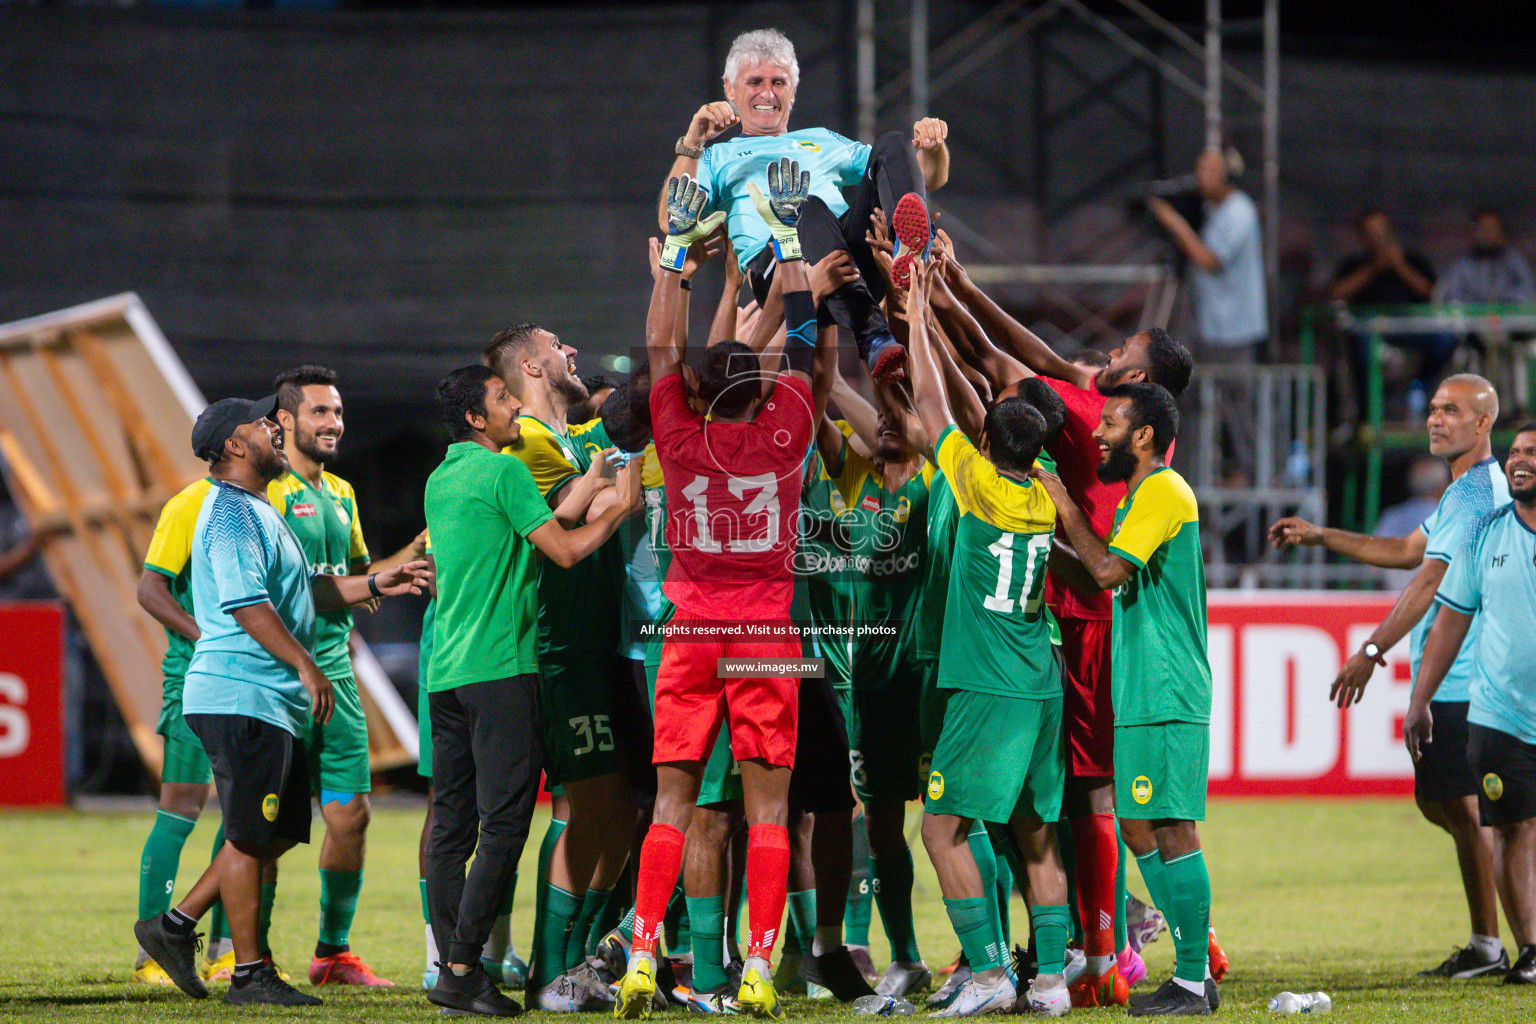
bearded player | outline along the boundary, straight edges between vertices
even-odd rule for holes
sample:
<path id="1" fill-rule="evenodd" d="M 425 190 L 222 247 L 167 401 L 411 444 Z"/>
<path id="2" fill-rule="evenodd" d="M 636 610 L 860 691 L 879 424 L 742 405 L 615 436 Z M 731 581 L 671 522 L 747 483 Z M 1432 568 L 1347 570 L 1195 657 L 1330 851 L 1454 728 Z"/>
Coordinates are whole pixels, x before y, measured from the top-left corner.
<path id="1" fill-rule="evenodd" d="M 742 777 L 749 833 L 746 872 L 749 901 L 749 947 L 737 1004 L 758 1018 L 783 1016 L 768 964 L 785 904 L 790 849 L 787 831 L 788 793 L 797 734 L 798 679 L 787 675 L 721 679 L 716 668 L 720 658 L 799 659 L 801 639 L 789 621 L 801 466 L 819 415 L 811 391 L 812 373 L 829 367 L 835 348 L 815 345 L 817 319 L 795 227 L 811 184 L 788 159 L 769 167 L 766 199 L 754 181 L 749 190 L 770 232 L 784 292 L 786 372 L 766 395 L 756 353 L 736 341 L 710 347 L 692 383 L 683 377 L 684 342 L 677 328 L 676 305 L 682 301 L 680 274 L 689 244 L 717 230 L 723 213 L 699 221 L 707 198 L 686 175 L 668 182 L 668 230 L 647 323 L 653 433 L 667 488 L 667 535 L 673 558 L 663 589 L 678 607 L 664 644 L 656 691 L 654 756 L 658 789 L 654 818 L 640 852 L 633 951 L 618 993 L 616 1017 L 648 1016 L 654 991 L 657 931 L 681 867 L 684 841 L 707 757 L 725 718 Z M 736 632 L 744 622 L 769 630 L 768 639 Z"/>

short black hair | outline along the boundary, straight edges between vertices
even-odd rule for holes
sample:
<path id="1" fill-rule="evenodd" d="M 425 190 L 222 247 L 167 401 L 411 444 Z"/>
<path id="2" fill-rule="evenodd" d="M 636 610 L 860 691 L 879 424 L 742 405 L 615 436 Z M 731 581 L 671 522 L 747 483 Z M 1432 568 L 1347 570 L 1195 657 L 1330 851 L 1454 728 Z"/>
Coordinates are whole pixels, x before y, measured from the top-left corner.
<path id="1" fill-rule="evenodd" d="M 1089 347 L 1085 347 L 1080 349 L 1071 356 L 1070 362 L 1096 368 L 1107 367 L 1111 362 L 1108 354 L 1099 349 Z"/>
<path id="2" fill-rule="evenodd" d="M 1103 391 L 1105 398 L 1129 398 L 1127 412 L 1131 432 L 1149 425 L 1153 431 L 1153 448 L 1156 455 L 1161 458 L 1178 435 L 1180 416 L 1173 395 L 1161 385 L 1149 382 L 1125 382 Z"/>
<path id="3" fill-rule="evenodd" d="M 1064 426 L 1067 412 L 1065 402 L 1059 394 L 1039 377 L 1030 377 L 1021 381 L 1018 386 L 1019 396 L 1040 412 L 1045 423 L 1045 433 L 1041 443 L 1050 441 Z"/>
<path id="4" fill-rule="evenodd" d="M 1166 389 L 1174 397 L 1181 395 L 1188 386 L 1193 366 L 1193 357 L 1189 350 L 1162 327 L 1152 327 L 1144 332 L 1149 340 L 1146 349 L 1148 361 L 1148 381 Z"/>
<path id="5" fill-rule="evenodd" d="M 303 399 L 303 387 L 311 385 L 335 386 L 338 379 L 337 374 L 331 369 L 313 364 L 306 364 L 280 372 L 274 379 L 273 390 L 279 398 L 279 408 L 296 416 Z"/>
<path id="6" fill-rule="evenodd" d="M 1516 424 L 1511 435 L 1511 442 L 1517 436 L 1523 433 L 1536 432 L 1536 420 L 1525 420 Z"/>
<path id="7" fill-rule="evenodd" d="M 638 421 L 644 424 L 647 430 L 651 430 L 651 413 L 649 400 L 652 383 L 648 360 L 642 359 L 635 366 L 628 380 L 627 400 L 631 407 L 631 411 Z"/>
<path id="8" fill-rule="evenodd" d="M 722 416 L 733 417 L 744 414 L 761 394 L 761 367 L 757 354 L 748 346 L 740 341 L 726 340 L 707 348 L 698 368 L 698 396 L 710 410 Z"/>
<path id="9" fill-rule="evenodd" d="M 642 422 L 635 412 L 632 381 L 627 381 L 614 388 L 613 392 L 603 404 L 600 414 L 603 428 L 614 445 L 624 452 L 638 452 L 644 450 L 651 437 L 651 429 L 648 421 Z"/>
<path id="10" fill-rule="evenodd" d="M 437 387 L 437 402 L 452 442 L 464 441 L 473 430 L 465 417 L 468 412 L 484 417 L 487 412 L 485 404 L 485 384 L 499 375 L 487 366 L 476 364 L 454 369 L 440 381 Z"/>
<path id="11" fill-rule="evenodd" d="M 1046 432 L 1046 422 L 1040 411 L 1023 398 L 1008 398 L 994 404 L 986 412 L 983 424 L 983 431 L 988 441 L 990 459 L 999 469 L 1023 474 L 1031 469 L 1039 455 Z"/>
<path id="12" fill-rule="evenodd" d="M 500 375 L 501 363 L 508 355 L 509 351 L 520 351 L 531 343 L 535 332 L 544 330 L 541 325 L 531 322 L 522 322 L 513 325 L 496 334 L 486 345 L 482 352 L 482 361 Z"/>

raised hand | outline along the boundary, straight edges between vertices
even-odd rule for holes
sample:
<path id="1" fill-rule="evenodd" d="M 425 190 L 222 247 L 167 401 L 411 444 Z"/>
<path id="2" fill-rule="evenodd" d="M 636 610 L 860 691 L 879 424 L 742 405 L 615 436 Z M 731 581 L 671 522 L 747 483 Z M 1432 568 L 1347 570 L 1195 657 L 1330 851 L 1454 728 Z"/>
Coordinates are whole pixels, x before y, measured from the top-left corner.
<path id="1" fill-rule="evenodd" d="M 694 114 L 684 135 L 684 143 L 691 148 L 699 148 L 740 120 L 727 101 L 715 101 L 701 106 Z"/>
<path id="2" fill-rule="evenodd" d="M 923 150 L 933 149 L 944 145 L 947 139 L 947 123 L 939 118 L 927 117 L 914 122 L 912 143 L 914 149 Z"/>
<path id="3" fill-rule="evenodd" d="M 1269 540 L 1274 547 L 1281 548 L 1298 545 L 1308 546 L 1321 544 L 1323 535 L 1322 529 L 1298 517 L 1285 517 L 1272 524 L 1269 530 Z"/>
<path id="4" fill-rule="evenodd" d="M 776 256 L 781 262 L 801 258 L 797 227 L 803 205 L 810 192 L 810 175 L 808 171 L 801 172 L 797 161 L 786 157 L 769 165 L 767 170 L 768 194 L 766 198 L 755 183 L 749 183 L 748 188 L 758 213 L 769 227 Z"/>
<path id="5" fill-rule="evenodd" d="M 688 250 L 693 243 L 714 233 L 725 219 L 726 215 L 722 210 L 707 216 L 701 216 L 708 201 L 708 192 L 688 175 L 684 174 L 668 180 L 665 198 L 668 232 L 658 263 L 663 269 L 681 272 L 687 260 Z"/>

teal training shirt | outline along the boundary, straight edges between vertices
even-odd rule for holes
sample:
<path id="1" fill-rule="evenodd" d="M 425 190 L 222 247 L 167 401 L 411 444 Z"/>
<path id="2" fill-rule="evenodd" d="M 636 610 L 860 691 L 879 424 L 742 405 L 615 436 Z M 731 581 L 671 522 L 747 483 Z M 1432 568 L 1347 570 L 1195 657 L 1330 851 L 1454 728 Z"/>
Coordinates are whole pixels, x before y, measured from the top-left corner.
<path id="1" fill-rule="evenodd" d="M 1435 510 L 1424 522 L 1421 528 L 1427 537 L 1425 558 L 1442 561 L 1450 565 L 1467 544 L 1467 531 L 1493 511 L 1511 500 L 1503 468 L 1491 457 L 1470 467 L 1446 489 Z M 1474 618 L 1471 629 L 1459 655 L 1438 689 L 1434 701 L 1439 702 L 1468 702 L 1475 671 L 1475 655 L 1478 619 Z M 1425 643 L 1439 608 L 1433 604 L 1410 633 L 1410 662 L 1413 679 L 1417 679 Z"/>
<path id="2" fill-rule="evenodd" d="M 1536 634 L 1536 534 L 1517 514 L 1513 502 L 1477 519 L 1469 528 L 1466 545 L 1453 559 L 1437 594 L 1437 600 L 1456 611 L 1476 616 L 1477 635 L 1469 635 L 1462 651 L 1473 645 L 1474 668 L 1467 721 L 1508 734 L 1528 744 L 1536 744 L 1536 661 L 1531 658 L 1530 641 Z"/>
<path id="3" fill-rule="evenodd" d="M 311 701 L 294 668 L 274 657 L 244 630 L 232 615 L 237 609 L 270 601 L 282 622 L 300 643 L 313 652 L 315 617 L 309 561 L 292 529 L 267 501 L 239 487 L 216 480 L 204 498 L 194 530 L 191 567 L 191 591 L 200 636 L 189 662 L 183 696 L 183 714 L 242 715 L 262 720 L 296 735 L 309 718 Z"/>
<path id="4" fill-rule="evenodd" d="M 767 166 L 785 156 L 798 161 L 802 171 L 810 171 L 810 194 L 821 198 L 835 216 L 841 216 L 849 208 L 840 189 L 856 185 L 865 174 L 872 147 L 823 128 L 807 128 L 775 136 L 742 135 L 707 146 L 698 164 L 698 180 L 710 193 L 707 210 L 726 210 L 728 233 L 742 268 L 767 244 L 771 234 L 755 207 L 746 185 L 754 183 L 767 195 Z"/>

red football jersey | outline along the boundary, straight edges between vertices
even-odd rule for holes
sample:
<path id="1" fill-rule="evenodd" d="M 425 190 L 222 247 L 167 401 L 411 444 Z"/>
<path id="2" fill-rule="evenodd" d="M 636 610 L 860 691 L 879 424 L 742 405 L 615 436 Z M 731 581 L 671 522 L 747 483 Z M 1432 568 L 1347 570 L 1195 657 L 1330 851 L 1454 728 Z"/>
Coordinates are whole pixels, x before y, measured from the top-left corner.
<path id="1" fill-rule="evenodd" d="M 809 385 L 795 376 L 780 375 L 775 390 L 750 423 L 707 421 L 689 407 L 683 375 L 674 373 L 654 382 L 650 397 L 654 440 L 664 475 L 668 513 L 666 527 L 672 560 L 662 589 L 680 610 L 692 616 L 721 620 L 788 618 L 793 589 L 793 564 L 803 462 L 812 435 L 813 407 Z"/>

